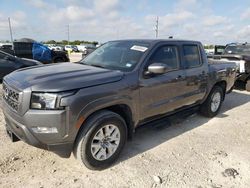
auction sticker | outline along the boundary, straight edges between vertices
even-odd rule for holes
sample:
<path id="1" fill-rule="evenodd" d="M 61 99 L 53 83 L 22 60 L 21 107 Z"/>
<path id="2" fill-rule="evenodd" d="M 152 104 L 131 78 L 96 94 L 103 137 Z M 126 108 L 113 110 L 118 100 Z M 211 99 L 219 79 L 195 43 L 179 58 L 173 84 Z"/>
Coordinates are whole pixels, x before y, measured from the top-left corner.
<path id="1" fill-rule="evenodd" d="M 134 45 L 135 46 L 133 46 L 129 49 L 134 50 L 144 52 L 148 49 L 147 47 Z"/>

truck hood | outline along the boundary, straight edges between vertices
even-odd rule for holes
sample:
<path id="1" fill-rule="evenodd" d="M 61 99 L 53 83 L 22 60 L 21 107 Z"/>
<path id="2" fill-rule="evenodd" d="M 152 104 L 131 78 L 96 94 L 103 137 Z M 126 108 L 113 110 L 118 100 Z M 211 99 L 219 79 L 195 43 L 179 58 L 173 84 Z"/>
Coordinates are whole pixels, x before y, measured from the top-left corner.
<path id="1" fill-rule="evenodd" d="M 4 81 L 8 83 L 11 86 L 19 90 L 23 90 L 31 87 L 32 91 L 51 92 L 57 92 L 89 87 L 104 84 L 110 83 L 118 81 L 122 79 L 124 73 L 117 71 L 100 68 L 79 64 L 72 63 L 58 63 L 60 64 L 55 64 L 43 66 L 30 67 L 18 70 L 4 77 Z"/>
<path id="2" fill-rule="evenodd" d="M 29 66 L 42 65 L 42 63 L 36 60 L 32 59 L 22 58 L 18 58 L 19 60 L 20 61 L 24 64 L 22 65 Z"/>

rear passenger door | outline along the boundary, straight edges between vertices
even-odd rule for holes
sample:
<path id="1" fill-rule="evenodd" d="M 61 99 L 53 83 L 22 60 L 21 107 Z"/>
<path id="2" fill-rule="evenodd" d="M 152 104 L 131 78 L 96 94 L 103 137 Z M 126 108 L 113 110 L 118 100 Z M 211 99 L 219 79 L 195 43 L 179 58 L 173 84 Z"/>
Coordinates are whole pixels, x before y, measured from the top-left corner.
<path id="1" fill-rule="evenodd" d="M 154 63 L 161 63 L 166 64 L 169 69 L 165 74 L 157 75 L 153 75 L 149 77 L 142 76 L 140 80 L 140 100 L 141 118 L 143 119 L 153 117 L 153 116 L 163 114 L 174 110 L 179 108 L 182 104 L 181 102 L 183 99 L 185 92 L 184 88 L 186 84 L 184 70 L 181 69 L 179 51 L 179 46 L 176 44 L 172 44 L 166 43 L 168 44 L 163 44 L 158 46 L 150 56 L 143 68 L 144 74 L 147 70 L 148 66 Z"/>
<path id="2" fill-rule="evenodd" d="M 185 44 L 185 42 L 182 46 L 183 50 L 182 49 L 183 54 L 182 58 L 183 64 L 185 68 L 186 80 L 186 84 L 185 88 L 186 94 L 185 105 L 189 105 L 198 102 L 198 101 L 203 99 L 206 93 L 207 84 L 208 66 L 204 59 L 202 59 L 202 57 L 206 57 L 202 50 L 201 51 L 201 46 L 198 44 Z"/>

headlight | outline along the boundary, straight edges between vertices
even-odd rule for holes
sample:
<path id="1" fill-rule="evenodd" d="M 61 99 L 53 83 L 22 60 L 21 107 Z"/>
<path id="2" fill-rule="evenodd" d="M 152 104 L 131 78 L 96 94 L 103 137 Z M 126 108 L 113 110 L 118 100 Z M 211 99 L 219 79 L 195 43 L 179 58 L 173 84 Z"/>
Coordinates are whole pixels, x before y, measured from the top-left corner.
<path id="1" fill-rule="evenodd" d="M 31 109 L 39 109 L 44 110 L 57 109 L 56 105 L 57 99 L 58 98 L 57 94 L 47 93 L 32 93 L 31 102 L 31 106 L 30 104 Z"/>
<path id="2" fill-rule="evenodd" d="M 62 98 L 67 97 L 75 94 L 78 90 L 70 90 L 72 91 L 68 91 L 56 93 L 43 93 L 33 92 L 31 97 L 30 108 L 30 109 L 47 110 L 60 110 L 65 108 L 65 104 L 60 105 L 61 99 L 64 99 Z"/>

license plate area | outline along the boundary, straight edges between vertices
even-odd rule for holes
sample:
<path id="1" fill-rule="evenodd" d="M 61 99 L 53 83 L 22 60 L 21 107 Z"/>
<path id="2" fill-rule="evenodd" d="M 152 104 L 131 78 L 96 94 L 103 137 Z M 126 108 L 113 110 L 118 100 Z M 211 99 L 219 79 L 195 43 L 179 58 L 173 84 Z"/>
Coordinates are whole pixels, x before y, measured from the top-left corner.
<path id="1" fill-rule="evenodd" d="M 11 140 L 12 142 L 16 142 L 20 140 L 16 135 L 9 130 L 5 131 L 7 132 L 7 134 Z"/>

